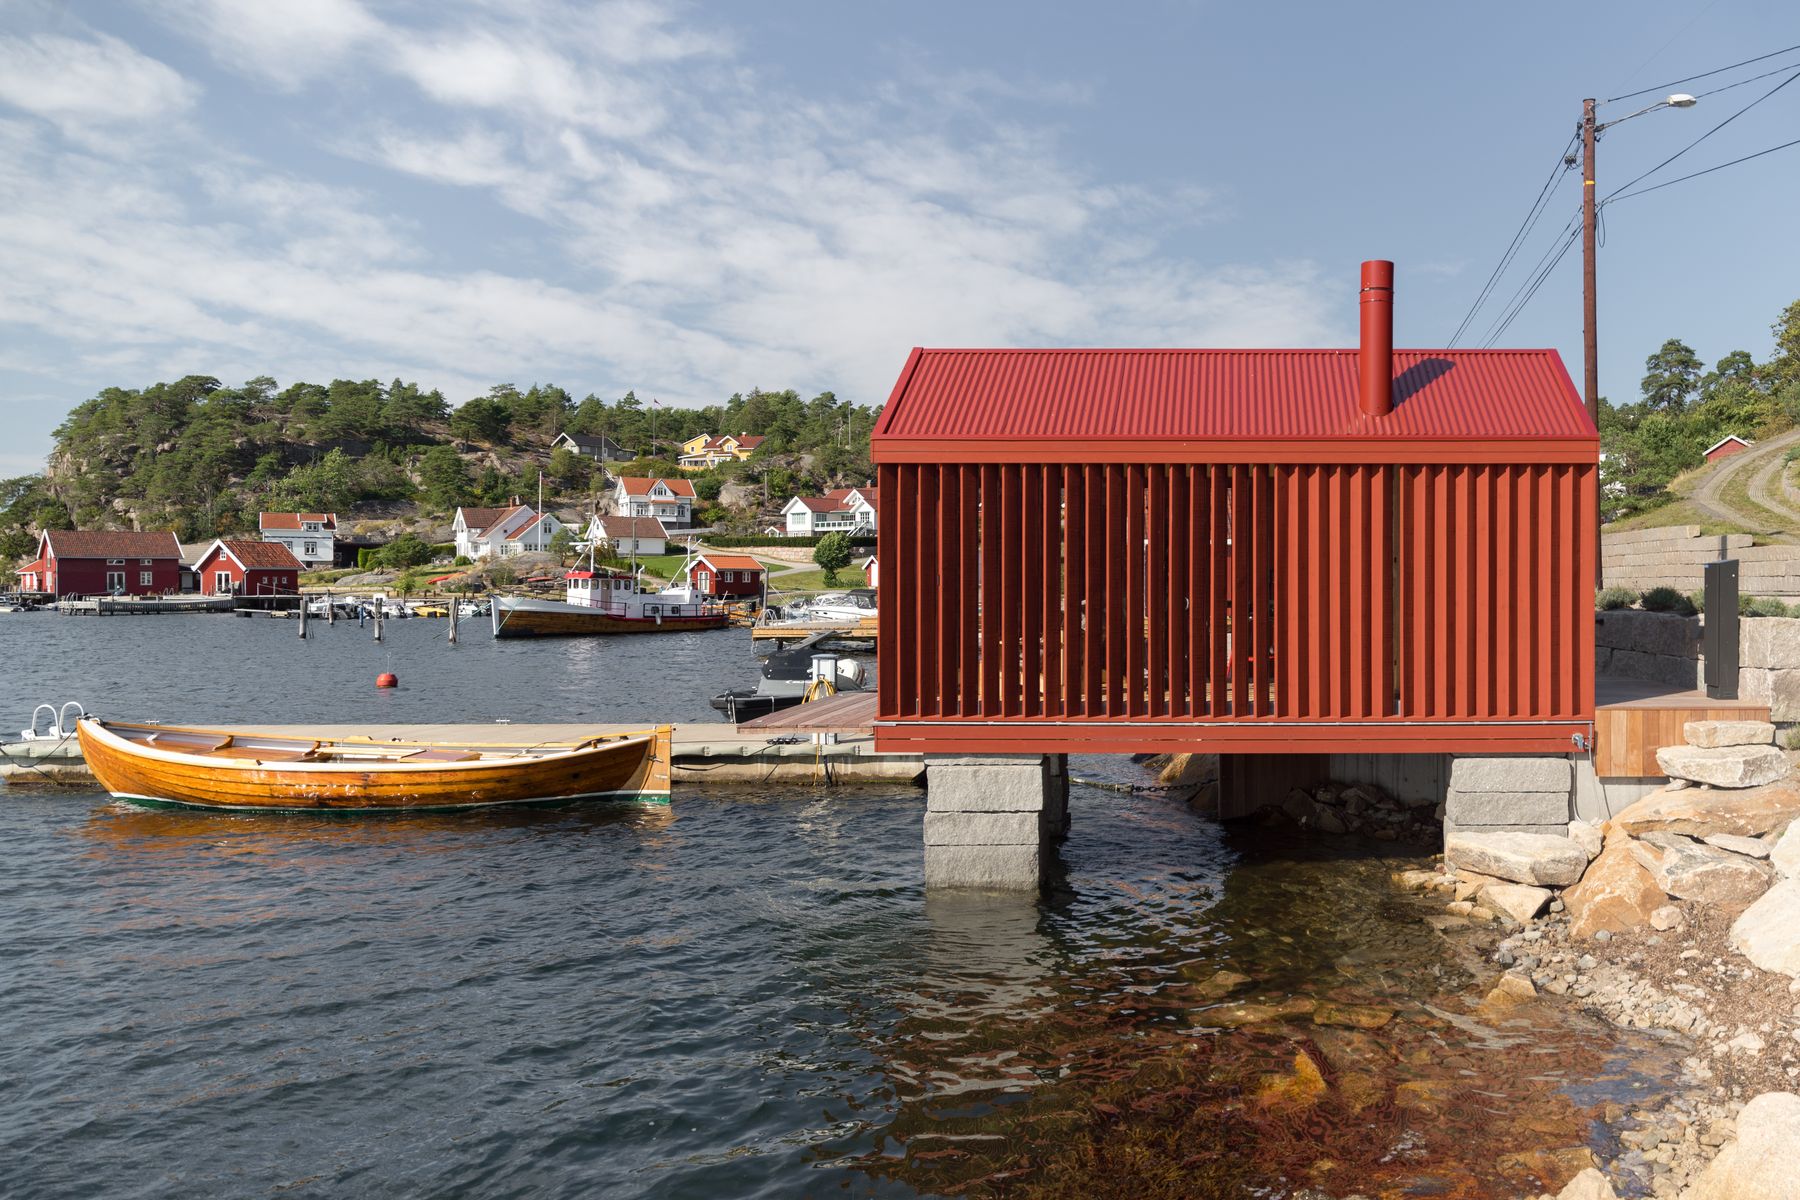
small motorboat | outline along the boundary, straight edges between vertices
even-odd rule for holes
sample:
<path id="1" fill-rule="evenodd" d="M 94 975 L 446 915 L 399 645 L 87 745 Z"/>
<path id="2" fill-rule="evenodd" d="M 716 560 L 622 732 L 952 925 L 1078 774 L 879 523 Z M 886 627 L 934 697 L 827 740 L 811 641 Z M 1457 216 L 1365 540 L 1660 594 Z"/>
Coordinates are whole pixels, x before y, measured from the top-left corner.
<path id="1" fill-rule="evenodd" d="M 119 722 L 84 715 L 75 725 L 88 768 L 113 797 L 135 803 L 246 811 L 361 812 L 448 810 L 595 799 L 668 800 L 670 784 L 671 726 L 629 734 L 604 734 L 568 743 L 451 743 L 199 728 Z"/>
<path id="2" fill-rule="evenodd" d="M 834 635 L 828 631 L 815 634 L 794 645 L 771 653 L 765 658 L 756 687 L 730 689 L 711 699 L 711 706 L 734 724 L 802 704 L 810 698 L 863 689 L 867 672 L 860 661 L 820 651 L 820 644 Z"/>
<path id="3" fill-rule="evenodd" d="M 825 623 L 854 624 L 874 621 L 878 616 L 877 592 L 872 589 L 853 589 L 845 592 L 823 593 L 791 601 L 781 606 L 777 612 L 771 612 L 766 624 L 798 623 L 803 624 Z"/>

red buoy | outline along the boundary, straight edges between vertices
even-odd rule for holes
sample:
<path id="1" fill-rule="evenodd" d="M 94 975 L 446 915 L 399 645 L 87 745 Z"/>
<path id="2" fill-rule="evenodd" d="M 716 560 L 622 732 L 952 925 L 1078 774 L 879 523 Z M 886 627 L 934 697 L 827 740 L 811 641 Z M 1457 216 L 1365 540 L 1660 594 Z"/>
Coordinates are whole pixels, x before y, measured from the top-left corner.
<path id="1" fill-rule="evenodd" d="M 397 687 L 398 681 L 396 675 L 390 672 L 385 672 L 378 675 L 376 679 L 376 687 L 380 689 L 393 688 Z"/>

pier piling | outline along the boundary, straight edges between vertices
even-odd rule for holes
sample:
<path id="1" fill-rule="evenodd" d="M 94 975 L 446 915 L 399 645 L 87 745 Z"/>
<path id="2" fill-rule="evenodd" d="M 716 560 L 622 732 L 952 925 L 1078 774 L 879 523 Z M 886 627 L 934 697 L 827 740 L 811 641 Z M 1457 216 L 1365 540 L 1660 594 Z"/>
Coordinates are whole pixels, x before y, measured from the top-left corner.
<path id="1" fill-rule="evenodd" d="M 303 641 L 307 636 L 308 611 L 305 597 L 303 593 L 298 596 L 298 635 Z"/>
<path id="2" fill-rule="evenodd" d="M 382 629 L 384 604 L 382 598 L 376 597 L 373 603 L 373 633 L 374 641 L 380 642 L 384 639 Z"/>
<path id="3" fill-rule="evenodd" d="M 458 644 L 458 625 L 460 601 L 453 596 L 448 605 L 448 642 L 453 645 Z"/>

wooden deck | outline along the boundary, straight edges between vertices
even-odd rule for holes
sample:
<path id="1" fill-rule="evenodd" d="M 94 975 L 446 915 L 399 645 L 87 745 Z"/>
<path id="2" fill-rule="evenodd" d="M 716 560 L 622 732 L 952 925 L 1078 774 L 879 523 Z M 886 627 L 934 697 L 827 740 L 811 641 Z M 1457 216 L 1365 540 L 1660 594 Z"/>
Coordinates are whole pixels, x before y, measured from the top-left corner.
<path id="1" fill-rule="evenodd" d="M 1657 748 L 1683 743 L 1683 726 L 1686 722 L 1709 720 L 1770 720 L 1770 706 L 1759 701 L 1710 699 L 1703 690 L 1630 679 L 1602 677 L 1596 681 L 1594 768 L 1602 778 L 1657 778 L 1664 774 L 1654 758 Z"/>
<path id="2" fill-rule="evenodd" d="M 776 712 L 738 725 L 739 732 L 758 734 L 786 732 L 828 732 L 868 734 L 872 732 L 877 710 L 877 694 L 873 691 L 843 693 L 830 698 Z"/>

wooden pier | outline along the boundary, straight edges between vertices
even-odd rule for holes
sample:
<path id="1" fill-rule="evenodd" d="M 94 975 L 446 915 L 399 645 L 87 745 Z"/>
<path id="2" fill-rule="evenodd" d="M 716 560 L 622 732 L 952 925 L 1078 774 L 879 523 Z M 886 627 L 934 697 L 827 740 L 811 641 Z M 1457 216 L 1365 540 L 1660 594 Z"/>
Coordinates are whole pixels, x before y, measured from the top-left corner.
<path id="1" fill-rule="evenodd" d="M 758 624 L 752 627 L 752 640 L 799 640 L 821 632 L 833 633 L 843 640 L 876 641 L 878 637 L 878 620 L 872 616 L 852 621 L 800 621 L 788 623 Z"/>
<path id="2" fill-rule="evenodd" d="M 55 606 L 61 615 L 81 616 L 99 616 L 173 614 L 228 613 L 234 609 L 236 601 L 232 596 L 189 596 L 148 597 L 112 596 L 59 600 Z"/>

